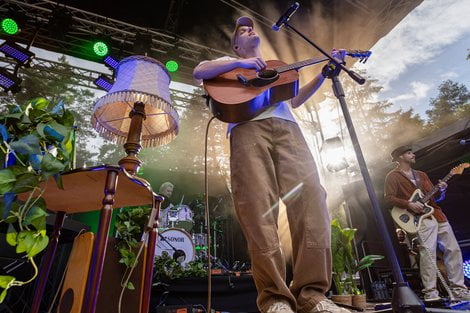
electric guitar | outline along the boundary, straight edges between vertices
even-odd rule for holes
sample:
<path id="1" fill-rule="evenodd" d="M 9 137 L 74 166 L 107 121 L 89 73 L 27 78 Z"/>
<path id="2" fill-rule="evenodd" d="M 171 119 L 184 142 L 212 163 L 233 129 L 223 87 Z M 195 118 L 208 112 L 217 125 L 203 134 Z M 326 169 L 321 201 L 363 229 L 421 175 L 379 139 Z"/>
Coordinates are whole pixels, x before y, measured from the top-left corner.
<path id="1" fill-rule="evenodd" d="M 425 194 L 419 189 L 415 190 L 409 199 L 409 201 L 414 202 L 419 202 L 424 204 L 424 212 L 420 214 L 414 212 L 409 210 L 397 207 L 393 207 L 391 211 L 392 218 L 398 226 L 404 230 L 408 233 L 413 234 L 417 232 L 421 225 L 423 219 L 429 216 L 434 212 L 434 208 L 428 204 L 429 201 L 439 189 L 439 188 L 436 184 L 431 191 Z M 470 163 L 463 163 L 451 169 L 451 171 L 440 181 L 446 182 L 453 176 L 462 174 L 464 169 L 470 167 Z"/>
<path id="2" fill-rule="evenodd" d="M 212 79 L 203 81 L 204 87 L 211 99 L 210 104 L 210 108 L 213 114 L 220 120 L 224 122 L 241 122 L 249 120 L 255 117 L 264 111 L 271 105 L 294 97 L 297 95 L 299 87 L 299 75 L 297 70 L 303 67 L 329 60 L 326 58 L 314 58 L 288 65 L 282 61 L 274 60 L 267 61 L 267 66 L 264 70 L 257 72 L 253 69 L 249 69 L 237 68 L 222 74 Z M 359 58 L 364 64 L 371 55 L 371 51 L 350 50 L 345 53 L 351 57 Z"/>

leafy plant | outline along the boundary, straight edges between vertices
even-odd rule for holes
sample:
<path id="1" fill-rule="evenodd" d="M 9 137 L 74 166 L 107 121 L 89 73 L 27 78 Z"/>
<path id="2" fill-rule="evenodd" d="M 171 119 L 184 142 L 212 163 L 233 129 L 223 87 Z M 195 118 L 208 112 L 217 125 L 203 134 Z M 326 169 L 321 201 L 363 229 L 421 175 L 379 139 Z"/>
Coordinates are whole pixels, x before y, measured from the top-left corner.
<path id="1" fill-rule="evenodd" d="M 14 286 L 21 286 L 34 280 L 39 273 L 33 257 L 45 249 L 49 241 L 46 231 L 46 204 L 42 196 L 45 190 L 40 184 L 54 176 L 59 187 L 61 187 L 60 173 L 70 169 L 72 161 L 73 149 L 73 129 L 74 119 L 70 111 L 65 109 L 62 102 L 51 108 L 50 102 L 42 97 L 21 105 L 15 104 L 6 105 L 6 112 L 0 118 L 0 160 L 1 164 L 0 175 L 0 223 L 8 223 L 6 238 L 8 244 L 15 247 L 18 254 L 25 254 L 28 260 L 35 270 L 33 277 L 26 282 L 18 281 L 12 276 L 0 276 L 0 286 L 3 290 L 0 295 L 0 303 L 5 299 L 8 289 Z M 22 193 L 26 194 L 25 201 L 18 200 L 17 195 Z"/>
<path id="2" fill-rule="evenodd" d="M 195 277 L 204 277 L 207 275 L 207 271 L 202 260 L 188 262 L 184 267 L 170 256 L 165 254 L 161 256 L 157 256 L 155 259 L 154 270 L 156 274 L 155 275 L 158 280 L 172 280 L 180 278 Z"/>
<path id="3" fill-rule="evenodd" d="M 343 228 L 337 218 L 332 220 L 331 227 L 331 245 L 333 260 L 333 278 L 338 294 L 359 294 L 363 293 L 358 287 L 354 278 L 358 273 L 360 271 L 372 265 L 377 260 L 383 259 L 383 256 L 377 255 L 370 255 L 364 256 L 359 262 L 354 256 L 352 242 L 357 229 Z"/>
<path id="4" fill-rule="evenodd" d="M 143 226 L 147 223 L 149 214 L 151 209 L 150 207 L 140 206 L 139 207 L 127 208 L 122 208 L 116 217 L 116 236 L 119 240 L 115 248 L 119 251 L 120 257 L 119 263 L 126 265 L 126 273 L 132 268 L 134 267 L 137 259 L 139 241 L 143 233 Z M 127 282 L 126 284 L 124 280 L 120 282 L 122 286 L 132 290 L 134 289 L 132 282 Z M 125 278 L 127 274 L 123 274 Z"/>

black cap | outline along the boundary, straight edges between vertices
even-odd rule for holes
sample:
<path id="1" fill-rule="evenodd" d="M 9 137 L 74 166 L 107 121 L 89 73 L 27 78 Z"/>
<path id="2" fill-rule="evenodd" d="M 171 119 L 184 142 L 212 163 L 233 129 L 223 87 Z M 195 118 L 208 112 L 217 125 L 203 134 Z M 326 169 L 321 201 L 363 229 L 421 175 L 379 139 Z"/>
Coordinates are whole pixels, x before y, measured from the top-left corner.
<path id="1" fill-rule="evenodd" d="M 404 145 L 398 147 L 391 152 L 392 162 L 397 162 L 399 157 L 400 156 L 405 153 L 413 150 L 411 145 Z"/>

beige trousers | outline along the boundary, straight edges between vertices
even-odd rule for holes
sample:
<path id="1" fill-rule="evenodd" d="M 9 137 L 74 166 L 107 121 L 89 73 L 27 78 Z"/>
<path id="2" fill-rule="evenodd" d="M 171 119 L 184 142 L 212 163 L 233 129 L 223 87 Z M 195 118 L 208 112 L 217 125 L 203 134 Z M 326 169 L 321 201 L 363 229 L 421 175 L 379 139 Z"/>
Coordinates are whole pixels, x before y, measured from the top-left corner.
<path id="1" fill-rule="evenodd" d="M 428 293 L 436 292 L 436 288 L 437 272 L 434 264 L 436 261 L 436 249 L 439 248 L 443 253 L 443 259 L 446 269 L 450 289 L 458 288 L 462 288 L 466 289 L 464 281 L 463 264 L 461 251 L 451 227 L 448 222 L 438 223 L 434 218 L 430 219 L 428 218 L 423 220 L 419 233 L 422 241 L 420 249 L 420 273 L 424 288 L 423 292 Z M 427 251 L 428 249 L 432 254 L 430 257 Z"/>
<path id="2" fill-rule="evenodd" d="M 265 313 L 273 302 L 282 301 L 288 302 L 294 311 L 305 313 L 311 311 L 316 304 L 325 298 L 324 293 L 329 289 L 331 280 L 330 220 L 326 204 L 326 193 L 320 182 L 315 162 L 297 124 L 293 122 L 276 118 L 263 119 L 265 120 L 252 121 L 237 125 L 231 132 L 231 172 L 232 188 L 236 212 L 246 239 L 250 253 L 254 280 L 258 293 L 257 304 L 261 312 Z M 278 204 L 281 197 L 285 204 L 292 238 L 293 258 L 293 281 L 290 288 L 286 285 L 286 264 L 278 234 Z"/>

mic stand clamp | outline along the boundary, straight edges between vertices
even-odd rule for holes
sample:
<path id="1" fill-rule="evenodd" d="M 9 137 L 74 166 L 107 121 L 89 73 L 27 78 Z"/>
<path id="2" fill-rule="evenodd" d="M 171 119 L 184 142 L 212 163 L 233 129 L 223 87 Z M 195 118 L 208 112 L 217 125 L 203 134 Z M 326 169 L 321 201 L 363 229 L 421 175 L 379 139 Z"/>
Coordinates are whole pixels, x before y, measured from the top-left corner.
<path id="1" fill-rule="evenodd" d="M 330 60 L 326 67 L 324 76 L 332 80 L 332 85 L 333 91 L 341 106 L 343 114 L 350 136 L 357 159 L 370 201 L 379 227 L 379 231 L 384 242 L 387 259 L 391 265 L 393 274 L 395 281 L 392 297 L 392 310 L 396 313 L 425 313 L 425 308 L 423 303 L 415 294 L 404 280 L 390 236 L 387 232 L 387 228 L 383 214 L 381 210 L 359 142 L 345 98 L 345 94 L 341 83 L 338 77 L 342 70 L 346 72 L 354 81 L 361 85 L 365 83 L 365 79 L 358 74 L 346 68 L 341 60 L 332 57 L 321 48 L 293 27 L 286 21 L 285 26 L 292 30 L 309 43 Z"/>

